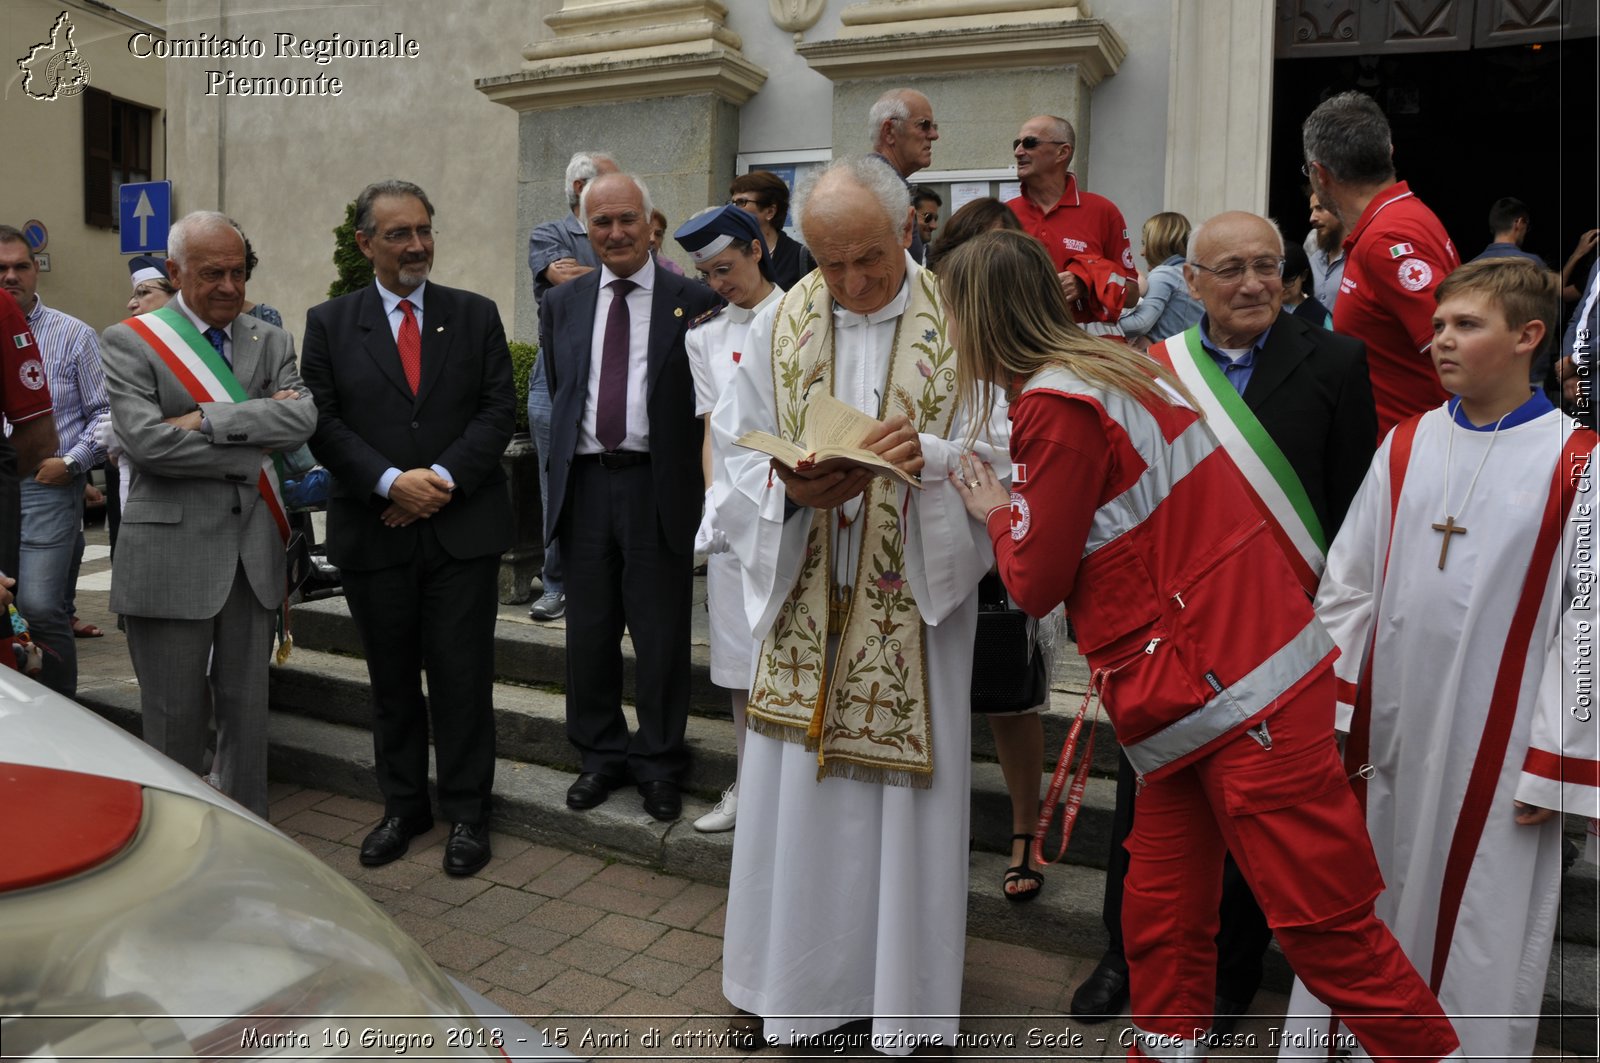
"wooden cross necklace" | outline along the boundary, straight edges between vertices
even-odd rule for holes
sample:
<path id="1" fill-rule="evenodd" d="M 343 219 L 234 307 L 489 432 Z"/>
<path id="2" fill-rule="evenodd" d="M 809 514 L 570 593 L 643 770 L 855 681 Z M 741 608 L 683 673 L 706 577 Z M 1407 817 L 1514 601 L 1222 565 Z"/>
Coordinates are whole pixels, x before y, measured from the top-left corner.
<path id="1" fill-rule="evenodd" d="M 1446 514 L 1445 522 L 1431 524 L 1432 529 L 1443 534 L 1438 564 L 1440 570 L 1444 569 L 1452 536 L 1466 534 L 1468 530 L 1464 525 L 1457 524 L 1449 503 L 1449 480 L 1453 451 L 1453 441 L 1456 433 L 1455 412 L 1452 410 L 1449 429 L 1443 496 Z M 1470 498 L 1490 453 L 1501 426 L 1510 413 L 1508 412 L 1497 421 L 1488 444 L 1465 493 L 1454 513 L 1462 512 Z"/>

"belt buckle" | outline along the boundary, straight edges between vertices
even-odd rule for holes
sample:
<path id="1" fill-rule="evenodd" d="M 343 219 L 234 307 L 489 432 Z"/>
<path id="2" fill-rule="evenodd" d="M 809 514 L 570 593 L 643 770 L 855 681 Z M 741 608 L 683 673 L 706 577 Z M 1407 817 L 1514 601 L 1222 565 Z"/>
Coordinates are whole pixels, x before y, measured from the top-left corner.
<path id="1" fill-rule="evenodd" d="M 623 467 L 619 464 L 613 465 L 612 460 L 618 456 L 618 452 L 612 451 L 602 451 L 597 456 L 601 467 L 609 471 Z"/>

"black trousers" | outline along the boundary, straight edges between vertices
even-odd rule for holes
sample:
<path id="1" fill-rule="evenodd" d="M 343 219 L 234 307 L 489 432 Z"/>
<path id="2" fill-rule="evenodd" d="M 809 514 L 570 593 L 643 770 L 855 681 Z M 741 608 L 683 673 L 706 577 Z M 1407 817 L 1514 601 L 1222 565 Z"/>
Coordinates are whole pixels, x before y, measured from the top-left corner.
<path id="1" fill-rule="evenodd" d="M 1272 935 L 1266 919 L 1231 855 L 1224 862 L 1219 932 L 1217 936 L 1218 966 L 1215 994 L 1237 1003 L 1247 1003 L 1255 996 L 1263 976 L 1262 959 Z M 1124 844 L 1132 829 L 1135 805 L 1136 774 L 1125 756 L 1119 754 L 1117 789 L 1102 915 L 1109 937 L 1106 961 L 1125 970 L 1122 912 L 1123 886 L 1130 860 Z"/>
<path id="2" fill-rule="evenodd" d="M 690 618 L 693 573 L 692 554 L 670 549 L 660 525 L 650 463 L 610 469 L 580 455 L 571 467 L 558 535 L 562 553 L 567 604 L 567 726 L 569 738 L 580 754 L 581 770 L 636 781 L 682 781 L 690 762 L 685 739 L 690 683 Z M 621 641 L 625 627 L 631 637 L 637 664 L 635 704 L 638 728 L 631 736 L 622 709 L 623 667 Z"/>
<path id="3" fill-rule="evenodd" d="M 493 711 L 494 635 L 498 611 L 498 555 L 457 560 L 441 547 L 427 520 L 421 522 L 418 549 L 409 563 L 371 571 L 341 571 L 346 597 L 362 639 L 372 691 L 376 772 L 387 816 L 415 817 L 429 814 L 427 758 L 431 721 L 440 815 L 452 823 L 482 824 L 488 820 L 495 762 L 495 732 Z M 426 671 L 428 694 L 425 699 L 420 678 Z"/>

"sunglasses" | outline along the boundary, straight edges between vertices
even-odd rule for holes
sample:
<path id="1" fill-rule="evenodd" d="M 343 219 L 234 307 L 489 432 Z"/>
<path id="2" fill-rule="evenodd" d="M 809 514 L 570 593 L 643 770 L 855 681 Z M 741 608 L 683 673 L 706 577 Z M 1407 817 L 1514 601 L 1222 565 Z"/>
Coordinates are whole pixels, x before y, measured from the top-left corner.
<path id="1" fill-rule="evenodd" d="M 1069 142 L 1054 140 L 1045 140 L 1035 136 L 1028 136 L 1012 140 L 1013 151 L 1020 146 L 1026 150 L 1031 151 L 1035 149 L 1041 144 L 1048 144 L 1061 145 Z"/>
<path id="2" fill-rule="evenodd" d="M 933 224 L 937 222 L 939 216 L 937 211 L 925 212 L 919 215 L 921 221 L 928 224 Z"/>

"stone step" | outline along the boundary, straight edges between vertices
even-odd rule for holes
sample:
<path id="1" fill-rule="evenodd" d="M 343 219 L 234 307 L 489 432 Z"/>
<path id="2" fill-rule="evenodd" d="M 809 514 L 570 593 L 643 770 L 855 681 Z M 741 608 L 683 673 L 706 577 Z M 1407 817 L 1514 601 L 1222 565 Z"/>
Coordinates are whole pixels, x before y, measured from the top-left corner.
<path id="1" fill-rule="evenodd" d="M 517 685 L 564 688 L 566 683 L 566 630 L 564 622 L 536 623 L 527 619 L 525 607 L 502 607 L 496 629 L 495 667 L 497 679 Z M 294 606 L 292 620 L 296 652 L 303 648 L 356 657 L 362 657 L 360 638 L 342 595 Z M 1088 666 L 1069 643 L 1060 651 L 1054 670 L 1051 708 L 1043 714 L 1046 763 L 1053 764 L 1080 704 L 1089 679 Z M 697 604 L 691 626 L 691 714 L 729 720 L 728 692 L 711 683 L 704 611 Z M 1097 721 L 1093 771 L 1108 778 L 1116 773 L 1117 748 L 1113 731 L 1101 711 Z M 973 731 L 973 756 L 978 761 L 995 759 L 993 738 L 985 717 L 975 716 Z M 635 664 L 630 638 L 622 639 L 623 699 L 630 704 L 635 698 Z M 703 581 L 697 581 L 697 593 L 703 597 Z"/>
<path id="2" fill-rule="evenodd" d="M 288 662 L 271 670 L 271 704 L 275 714 L 292 714 L 368 730 L 370 726 L 369 691 L 365 663 L 358 658 L 304 649 L 297 631 L 297 645 Z M 569 780 L 578 769 L 576 753 L 566 737 L 564 696 L 558 691 L 503 682 L 495 686 L 497 753 L 510 761 L 542 765 L 563 772 Z M 735 739 L 730 718 L 694 715 L 688 719 L 687 738 L 692 754 L 690 773 L 684 781 L 685 788 L 713 801 L 735 775 Z M 980 848 L 1006 851 L 1012 831 L 1009 799 L 998 764 L 981 761 L 973 763 L 972 831 Z M 1066 861 L 1104 868 L 1108 850 L 1111 814 L 1115 795 L 1111 779 L 1090 779 Z M 979 722 L 974 730 L 988 731 L 987 725 Z M 1041 777 L 1041 792 L 1049 779 Z"/>
<path id="3" fill-rule="evenodd" d="M 497 763 L 494 828 L 508 834 L 605 858 L 621 858 L 695 880 L 726 886 L 734 834 L 704 835 L 689 826 L 713 802 L 692 792 L 685 797 L 683 818 L 670 825 L 653 820 L 625 790 L 595 809 L 580 813 L 565 808 L 565 791 L 571 777 L 569 771 L 502 757 Z M 1062 864 L 1046 869 L 1046 888 L 1036 901 L 1022 906 L 1005 901 L 998 886 L 1008 859 L 997 854 L 973 852 L 969 866 L 968 931 L 973 935 L 1084 957 L 1098 957 L 1106 942 L 1100 916 L 1104 872 L 1084 865 Z M 1592 935 L 1596 923 L 1594 901 L 1599 886 L 1592 865 L 1580 864 L 1564 881 L 1562 931 L 1587 927 L 1588 941 L 1557 940 L 1546 982 L 1539 1041 L 1591 1056 L 1596 1048 L 1597 955 Z M 381 800 L 375 782 L 371 736 L 365 727 L 286 712 L 274 712 L 269 727 L 272 778 L 368 800 Z M 88 685 L 78 691 L 82 703 L 137 734 L 139 727 L 138 690 L 131 682 Z M 1267 957 L 1264 988 L 1281 992 L 1289 989 L 1290 971 L 1274 944 Z M 332 666 L 319 656 L 318 665 Z"/>

